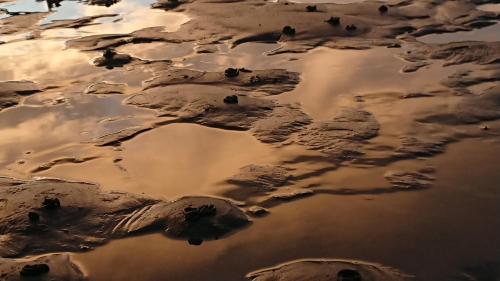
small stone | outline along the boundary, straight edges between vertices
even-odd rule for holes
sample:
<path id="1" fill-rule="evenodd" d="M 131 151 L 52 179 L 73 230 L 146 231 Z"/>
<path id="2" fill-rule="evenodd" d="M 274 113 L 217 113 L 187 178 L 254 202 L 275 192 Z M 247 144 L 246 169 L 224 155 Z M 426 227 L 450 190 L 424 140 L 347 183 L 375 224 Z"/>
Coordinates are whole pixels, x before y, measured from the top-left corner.
<path id="1" fill-rule="evenodd" d="M 388 12 L 388 7 L 385 5 L 381 5 L 378 9 L 381 14 L 384 14 Z"/>
<path id="2" fill-rule="evenodd" d="M 289 26 L 285 26 L 282 30 L 282 34 L 289 36 L 293 36 L 296 34 L 296 30 L 293 27 Z"/>
<path id="3" fill-rule="evenodd" d="M 401 48 L 401 45 L 398 43 L 393 43 L 389 45 L 388 44 L 387 48 Z"/>
<path id="4" fill-rule="evenodd" d="M 338 17 L 329 17 L 331 18 L 326 21 L 326 22 L 333 26 L 338 26 L 340 23 L 340 18 Z"/>
<path id="5" fill-rule="evenodd" d="M 225 76 L 229 78 L 233 78 L 238 76 L 240 71 L 239 69 L 233 68 L 227 68 L 225 71 Z"/>
<path id="6" fill-rule="evenodd" d="M 50 271 L 50 267 L 46 264 L 35 264 L 31 265 L 25 265 L 20 272 L 20 275 L 24 277 L 28 277 L 37 276 L 44 274 L 46 274 Z"/>
<path id="7" fill-rule="evenodd" d="M 52 210 L 56 210 L 60 208 L 61 207 L 60 200 L 57 198 L 45 198 L 42 204 L 44 209 L 52 211 Z"/>
<path id="8" fill-rule="evenodd" d="M 28 213 L 28 217 L 30 221 L 30 222 L 34 223 L 38 223 L 40 220 L 40 215 L 38 213 L 34 212 L 30 212 Z"/>
<path id="9" fill-rule="evenodd" d="M 309 12 L 317 12 L 317 6 L 315 5 L 310 5 L 306 7 L 306 11 Z"/>
<path id="10" fill-rule="evenodd" d="M 345 269 L 340 271 L 339 271 L 337 275 L 337 281 L 362 281 L 362 278 L 359 272 L 355 270 L 349 269 Z"/>
<path id="11" fill-rule="evenodd" d="M 230 95 L 232 96 L 226 96 L 223 101 L 225 102 L 223 103 L 230 104 L 238 104 L 238 96 L 234 95 Z"/>
<path id="12" fill-rule="evenodd" d="M 23 159 L 19 160 L 16 162 L 20 165 L 25 164 L 25 160 L 21 160 Z"/>
<path id="13" fill-rule="evenodd" d="M 357 30 L 357 27 L 353 24 L 349 25 L 348 25 L 344 28 L 348 31 L 353 31 Z"/>
<path id="14" fill-rule="evenodd" d="M 484 125 L 480 128 L 485 131 L 489 130 L 489 127 L 486 125 Z"/>

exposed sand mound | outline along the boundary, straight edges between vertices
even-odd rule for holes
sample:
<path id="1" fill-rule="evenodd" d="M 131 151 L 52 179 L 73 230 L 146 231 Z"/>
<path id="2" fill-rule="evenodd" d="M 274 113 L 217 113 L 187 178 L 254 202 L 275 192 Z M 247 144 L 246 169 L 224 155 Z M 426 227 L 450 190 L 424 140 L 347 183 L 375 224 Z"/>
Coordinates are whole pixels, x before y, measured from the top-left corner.
<path id="1" fill-rule="evenodd" d="M 37 173 L 39 172 L 48 170 L 58 165 L 70 163 L 77 164 L 82 163 L 93 160 L 99 157 L 95 156 L 90 156 L 88 157 L 79 158 L 73 157 L 65 157 L 56 159 L 46 163 L 40 165 L 32 170 L 31 169 L 31 173 Z"/>
<path id="2" fill-rule="evenodd" d="M 238 102 L 234 104 L 223 102 L 226 97 L 235 95 L 237 93 L 231 90 L 213 86 L 191 85 L 176 85 L 167 87 L 156 87 L 134 95 L 127 99 L 125 103 L 133 105 L 157 110 L 161 115 L 178 117 L 182 121 L 195 123 L 212 127 L 240 130 L 246 130 L 250 129 L 253 122 L 270 114 L 275 106 L 274 102 L 270 100 L 255 98 L 245 95 L 237 95 Z"/>
<path id="3" fill-rule="evenodd" d="M 137 126 L 123 129 L 116 132 L 104 135 L 97 138 L 91 141 L 97 146 L 109 146 L 118 145 L 122 142 L 132 138 L 144 132 L 151 130 L 153 127 L 145 125 L 146 126 Z"/>
<path id="4" fill-rule="evenodd" d="M 55 251 L 76 251 L 85 250 L 104 243 L 112 238 L 117 238 L 143 231 L 164 231 L 171 237 L 181 239 L 216 239 L 234 230 L 243 226 L 249 222 L 244 212 L 227 200 L 208 197 L 184 197 L 175 201 L 167 202 L 121 192 L 104 192 L 93 184 L 52 179 L 29 181 L 20 181 L 3 178 L 0 189 L 2 201 L 0 212 L 0 247 L 1 257 L 11 257 L 23 254 L 41 253 Z"/>
<path id="5" fill-rule="evenodd" d="M 361 147 L 362 142 L 376 136 L 380 127 L 374 116 L 368 112 L 351 108 L 345 108 L 340 111 L 328 121 L 313 123 L 299 133 L 297 142 L 313 150 L 317 150 L 335 157 L 339 159 L 346 159 L 362 154 Z"/>
<path id="6" fill-rule="evenodd" d="M 106 82 L 100 82 L 92 84 L 83 92 L 86 94 L 102 95 L 117 94 L 124 94 L 126 91 L 126 84 L 121 84 Z"/>
<path id="7" fill-rule="evenodd" d="M 77 281 L 82 281 L 86 279 L 77 265 L 72 262 L 70 256 L 67 254 L 51 254 L 42 256 L 30 258 L 16 259 L 6 259 L 0 258 L 0 277 L 5 281 L 32 280 L 54 280 Z"/>
<path id="8" fill-rule="evenodd" d="M 280 94 L 294 89 L 299 82 L 299 73 L 291 72 L 282 69 L 260 70 L 253 70 L 229 68 L 224 72 L 204 72 L 187 69 L 172 68 L 166 71 L 156 72 L 157 76 L 145 82 L 144 85 L 145 89 L 180 84 L 192 84 L 211 85 L 230 88 L 243 91 L 260 91 L 272 95 Z"/>
<path id="9" fill-rule="evenodd" d="M 290 179 L 289 169 L 281 166 L 275 166 L 249 165 L 241 168 L 239 173 L 230 178 L 225 182 L 232 184 L 242 187 L 254 188 L 264 190 L 273 190 L 281 186 L 285 185 Z"/>
<path id="10" fill-rule="evenodd" d="M 434 177 L 430 175 L 429 171 L 425 170 L 416 172 L 412 171 L 405 171 L 395 170 L 387 171 L 384 175 L 387 181 L 389 181 L 394 188 L 403 189 L 413 189 L 411 190 L 429 188 L 434 180 Z"/>
<path id="11" fill-rule="evenodd" d="M 282 104 L 278 104 L 267 118 L 256 121 L 253 125 L 252 134 L 262 142 L 266 143 L 279 144 L 286 141 L 295 133 L 300 131 L 312 122 L 312 119 L 305 113 L 301 109 L 298 105 Z"/>
<path id="12" fill-rule="evenodd" d="M 3 35 L 14 34 L 22 32 L 26 32 L 30 31 L 34 28 L 36 28 L 39 21 L 46 17 L 50 13 L 39 12 L 41 13 L 22 13 L 20 14 L 16 13 L 6 18 L 0 19 L 0 34 Z"/>
<path id="13" fill-rule="evenodd" d="M 284 264 L 275 267 L 254 272 L 247 275 L 248 279 L 254 281 L 306 281 L 313 280 L 318 281 L 343 280 L 362 281 L 360 280 L 375 281 L 394 281 L 411 280 L 411 278 L 395 269 L 376 264 L 346 260 L 328 260 L 302 260 Z"/>
<path id="14" fill-rule="evenodd" d="M 451 43 L 438 45 L 417 45 L 417 47 L 403 54 L 403 56 L 407 61 L 416 62 L 431 59 L 445 60 L 445 66 L 462 64 L 466 63 L 491 64 L 500 62 L 500 42 L 455 42 Z"/>
<path id="15" fill-rule="evenodd" d="M 20 101 L 22 97 L 36 93 L 41 91 L 39 85 L 33 82 L 29 81 L 4 81 L 0 83 L 0 110 L 17 105 Z"/>
<path id="16" fill-rule="evenodd" d="M 442 84 L 459 92 L 460 93 L 471 93 L 467 88 L 468 87 L 476 85 L 483 83 L 500 81 L 500 63 L 485 66 L 479 70 L 472 70 L 458 71 L 444 79 L 442 82 Z"/>
<path id="17" fill-rule="evenodd" d="M 447 143 L 452 141 L 452 139 L 446 138 L 420 138 L 409 136 L 405 136 L 400 138 L 401 145 L 395 150 L 395 155 L 400 158 L 406 158 L 425 157 L 440 153 L 444 151 L 444 147 Z"/>
<path id="18" fill-rule="evenodd" d="M 449 125 L 466 124 L 473 124 L 486 121 L 496 120 L 500 118 L 500 85 L 497 85 L 486 90 L 480 95 L 466 95 L 459 103 L 450 106 L 448 112 L 439 113 L 433 114 L 427 117 L 419 119 L 418 121 L 428 123 L 436 123 Z"/>

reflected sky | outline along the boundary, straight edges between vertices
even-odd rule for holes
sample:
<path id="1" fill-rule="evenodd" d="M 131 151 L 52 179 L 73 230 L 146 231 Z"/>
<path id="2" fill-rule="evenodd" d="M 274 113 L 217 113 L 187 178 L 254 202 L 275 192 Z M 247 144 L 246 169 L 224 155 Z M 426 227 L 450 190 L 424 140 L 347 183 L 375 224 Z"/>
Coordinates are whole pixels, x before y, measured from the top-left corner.
<path id="1" fill-rule="evenodd" d="M 109 133 L 134 124 L 133 120 L 116 124 L 109 124 L 100 120 L 116 117 L 132 116 L 141 124 L 143 118 L 148 116 L 146 111 L 130 107 L 123 106 L 121 102 L 122 98 L 118 96 L 102 98 L 91 96 L 66 95 L 67 101 L 63 104 L 51 106 L 21 106 L 2 111 L 0 117 L 0 167 L 4 168 L 11 164 L 8 174 L 14 173 L 18 176 L 26 177 L 31 167 L 35 166 L 58 157 L 73 156 L 67 154 L 63 151 L 44 157 L 38 158 L 39 155 L 45 155 L 47 151 L 56 151 L 60 148 L 90 140 L 98 136 Z M 17 165 L 18 160 L 27 160 L 24 165 Z M 30 155 L 24 155 L 29 150 Z"/>
<path id="2" fill-rule="evenodd" d="M 111 164 L 109 160 L 97 161 L 90 163 L 78 165 L 78 170 L 74 170 L 71 166 L 63 166 L 55 168 L 43 174 L 53 176 L 57 175 L 76 180 L 88 180 L 101 183 L 108 189 L 117 189 L 167 198 L 174 198 L 189 194 L 216 194 L 222 191 L 218 184 L 238 171 L 240 167 L 251 164 L 264 164 L 271 163 L 277 160 L 276 152 L 272 148 L 261 143 L 249 134 L 234 132 L 188 124 L 176 124 L 163 127 L 141 135 L 123 144 L 123 152 L 116 152 L 116 157 L 123 159 L 118 167 Z"/>
<path id="3" fill-rule="evenodd" d="M 302 74 L 302 82 L 294 91 L 277 97 L 282 100 L 292 102 L 300 102 L 306 112 L 315 118 L 322 119 L 330 117 L 337 109 L 339 105 L 353 105 L 355 96 L 371 93 L 405 93 L 439 88 L 439 81 L 463 66 L 442 68 L 438 63 L 413 73 L 402 73 L 401 70 L 405 64 L 403 60 L 397 57 L 399 50 L 384 48 L 376 48 L 369 50 L 335 50 L 324 48 L 319 48 L 309 53 L 302 59 L 303 63 L 298 67 Z"/>
<path id="4" fill-rule="evenodd" d="M 89 63 L 94 55 L 77 51 L 73 49 L 65 49 L 65 40 L 51 40 L 39 39 L 35 40 L 21 41 L 0 45 L 0 58 L 2 61 L 0 68 L 0 80 L 32 80 L 37 81 L 44 78 L 58 77 L 63 78 L 78 77 L 92 72 L 97 69 Z M 60 73 L 64 74 L 61 77 Z"/>

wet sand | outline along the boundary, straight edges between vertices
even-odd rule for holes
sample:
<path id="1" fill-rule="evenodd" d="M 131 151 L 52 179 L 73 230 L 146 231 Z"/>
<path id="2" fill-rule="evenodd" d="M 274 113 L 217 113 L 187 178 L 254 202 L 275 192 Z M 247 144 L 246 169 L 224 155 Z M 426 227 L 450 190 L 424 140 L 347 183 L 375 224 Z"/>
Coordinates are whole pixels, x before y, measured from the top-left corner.
<path id="1" fill-rule="evenodd" d="M 332 280 L 498 280 L 500 264 L 499 190 L 500 74 L 499 10 L 497 1 L 313 1 L 145 1 L 141 0 L 62 2 L 0 1 L 0 211 L 0 280 L 228 280 L 279 281 Z"/>

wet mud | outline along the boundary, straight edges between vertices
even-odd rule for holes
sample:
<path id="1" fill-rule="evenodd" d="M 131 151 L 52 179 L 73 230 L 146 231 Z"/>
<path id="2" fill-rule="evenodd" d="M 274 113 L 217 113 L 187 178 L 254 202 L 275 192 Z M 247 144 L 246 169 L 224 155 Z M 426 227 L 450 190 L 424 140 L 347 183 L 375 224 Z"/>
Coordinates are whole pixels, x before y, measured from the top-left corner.
<path id="1" fill-rule="evenodd" d="M 0 0 L 0 111 L 0 280 L 111 280 L 136 279 L 292 281 L 315 280 L 496 280 L 500 226 L 495 220 L 499 211 L 497 163 L 500 110 L 500 46 L 497 27 L 500 16 L 497 0 L 415 1 L 334 1 L 186 0 L 56 1 L 36 2 Z"/>

